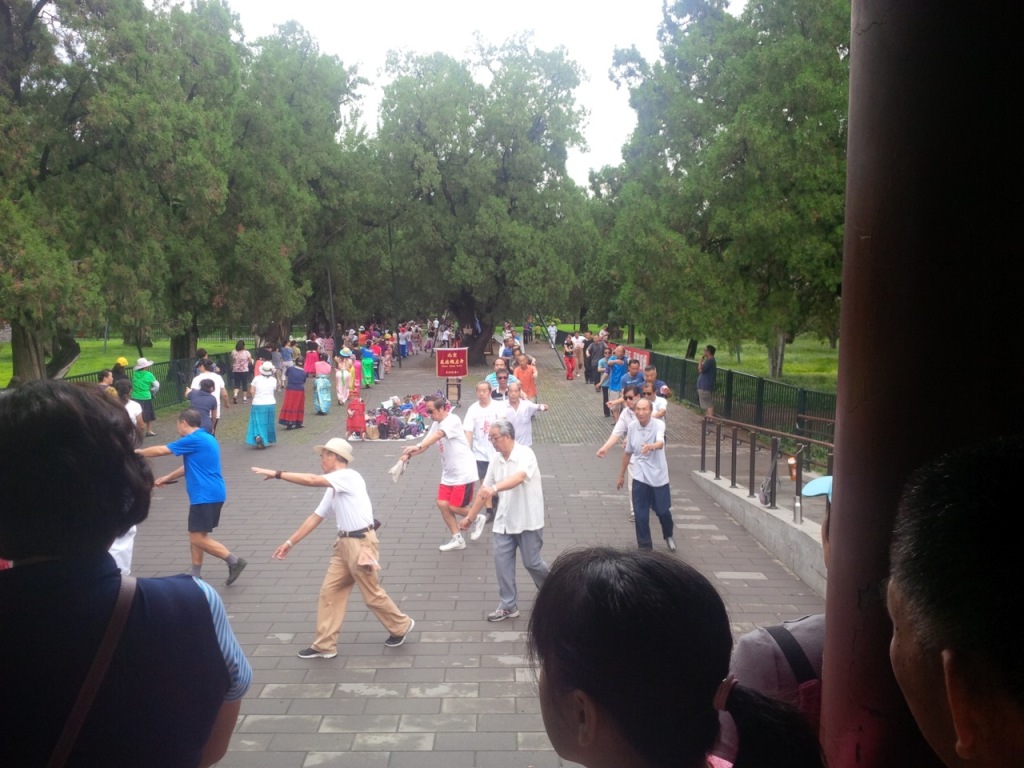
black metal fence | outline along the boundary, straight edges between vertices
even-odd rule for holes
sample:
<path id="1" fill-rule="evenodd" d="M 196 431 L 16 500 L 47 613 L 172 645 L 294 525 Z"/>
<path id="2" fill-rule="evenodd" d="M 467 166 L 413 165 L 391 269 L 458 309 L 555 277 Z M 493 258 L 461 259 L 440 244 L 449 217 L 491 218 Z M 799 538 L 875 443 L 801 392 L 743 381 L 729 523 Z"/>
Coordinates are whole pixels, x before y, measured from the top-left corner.
<path id="1" fill-rule="evenodd" d="M 833 442 L 836 401 L 835 394 L 807 389 L 718 367 L 716 388 L 713 397 L 716 415 L 726 419 L 785 433 L 808 437 L 826 442 Z M 698 406 L 697 380 L 698 366 L 696 361 L 650 351 L 650 362 L 657 368 L 659 377 L 669 385 L 678 399 Z"/>
<path id="2" fill-rule="evenodd" d="M 160 383 L 160 389 L 153 397 L 153 407 L 157 410 L 177 406 L 185 401 L 184 391 L 193 379 L 196 359 L 180 359 L 156 363 L 149 369 Z M 230 351 L 210 357 L 216 362 L 225 381 L 229 382 L 230 368 Z M 65 377 L 65 381 L 97 383 L 99 371 Z M 135 371 L 129 370 L 127 375 L 132 376 Z"/>

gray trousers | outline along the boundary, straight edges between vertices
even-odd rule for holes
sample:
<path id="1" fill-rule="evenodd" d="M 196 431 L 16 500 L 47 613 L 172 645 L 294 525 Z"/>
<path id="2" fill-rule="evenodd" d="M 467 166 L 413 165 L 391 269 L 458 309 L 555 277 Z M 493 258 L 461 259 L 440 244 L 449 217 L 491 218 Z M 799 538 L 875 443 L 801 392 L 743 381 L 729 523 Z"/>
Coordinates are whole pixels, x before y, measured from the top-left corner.
<path id="1" fill-rule="evenodd" d="M 543 544 L 543 528 L 516 534 L 493 533 L 493 547 L 496 573 L 499 587 L 500 609 L 511 610 L 517 608 L 517 592 L 515 582 L 516 558 L 516 548 L 520 550 L 524 565 L 539 590 L 549 571 L 549 565 L 540 557 Z"/>

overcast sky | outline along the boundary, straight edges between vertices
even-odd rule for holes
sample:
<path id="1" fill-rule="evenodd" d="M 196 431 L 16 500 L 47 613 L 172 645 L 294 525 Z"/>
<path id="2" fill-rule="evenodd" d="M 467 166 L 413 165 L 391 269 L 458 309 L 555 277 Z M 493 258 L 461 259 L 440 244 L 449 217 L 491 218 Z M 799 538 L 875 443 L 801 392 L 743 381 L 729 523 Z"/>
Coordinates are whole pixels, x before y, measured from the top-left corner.
<path id="1" fill-rule="evenodd" d="M 635 45 L 649 61 L 659 55 L 656 38 L 663 0 L 635 0 L 603 6 L 580 0 L 520 0 L 514 3 L 490 3 L 465 0 L 441 0 L 437 2 L 398 0 L 347 2 L 343 0 L 297 0 L 290 2 L 263 0 L 227 0 L 239 15 L 248 40 L 274 33 L 274 26 L 294 18 L 318 40 L 322 52 L 338 55 L 346 65 L 357 64 L 361 75 L 374 82 L 376 89 L 364 89 L 364 107 L 371 125 L 375 122 L 385 55 L 392 48 L 424 53 L 442 51 L 462 60 L 474 45 L 474 32 L 479 31 L 488 42 L 499 43 L 522 31 L 533 31 L 535 44 L 544 50 L 564 45 L 569 55 L 584 69 L 588 78 L 577 91 L 577 101 L 590 112 L 584 132 L 590 150 L 569 154 L 568 173 L 581 185 L 586 185 L 589 169 L 620 163 L 622 146 L 628 139 L 636 122 L 625 91 L 617 90 L 607 77 L 614 48 Z"/>

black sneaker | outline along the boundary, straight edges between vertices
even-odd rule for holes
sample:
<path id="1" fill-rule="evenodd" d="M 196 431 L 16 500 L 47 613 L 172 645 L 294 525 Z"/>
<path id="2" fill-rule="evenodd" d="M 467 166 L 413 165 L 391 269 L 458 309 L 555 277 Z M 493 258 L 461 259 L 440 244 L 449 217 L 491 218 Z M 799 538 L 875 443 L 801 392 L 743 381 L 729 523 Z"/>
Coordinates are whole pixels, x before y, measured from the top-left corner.
<path id="1" fill-rule="evenodd" d="M 319 651 L 311 647 L 297 653 L 297 657 L 304 659 L 312 659 L 316 658 L 331 659 L 337 656 L 337 651 Z"/>
<path id="2" fill-rule="evenodd" d="M 229 573 L 228 578 L 225 585 L 229 586 L 233 584 L 238 578 L 247 565 L 247 561 L 243 558 L 239 558 L 235 565 L 228 565 Z"/>
<path id="3" fill-rule="evenodd" d="M 415 621 L 410 618 L 410 626 L 406 633 L 403 636 L 391 635 L 385 640 L 384 645 L 392 648 L 401 646 L 413 629 L 415 625 Z"/>

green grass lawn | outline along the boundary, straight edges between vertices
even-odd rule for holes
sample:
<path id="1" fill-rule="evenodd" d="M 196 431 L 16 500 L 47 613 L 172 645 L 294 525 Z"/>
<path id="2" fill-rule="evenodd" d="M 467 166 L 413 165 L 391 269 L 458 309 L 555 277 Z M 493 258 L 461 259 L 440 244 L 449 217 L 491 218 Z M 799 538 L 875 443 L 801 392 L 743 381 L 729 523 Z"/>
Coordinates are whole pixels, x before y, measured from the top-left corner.
<path id="1" fill-rule="evenodd" d="M 69 371 L 69 375 L 80 375 L 111 367 L 120 355 L 128 359 L 133 366 L 138 357 L 138 350 L 132 345 L 123 345 L 119 339 L 108 340 L 104 352 L 104 341 L 100 339 L 78 339 L 81 349 L 81 355 Z M 0 348 L 0 386 L 5 386 L 12 374 L 13 369 L 11 347 L 10 343 L 1 343 Z M 155 340 L 153 346 L 144 349 L 145 356 L 156 362 L 162 362 L 169 359 L 170 340 Z M 220 342 L 206 341 L 200 343 L 211 354 L 216 354 L 234 349 L 234 344 L 229 341 Z"/>
<path id="2" fill-rule="evenodd" d="M 836 389 L 838 358 L 838 347 L 832 350 L 826 341 L 821 341 L 809 334 L 797 337 L 795 342 L 786 346 L 782 382 L 812 390 L 835 393 Z M 754 341 L 744 341 L 738 357 L 735 351 L 730 351 L 727 344 L 711 338 L 700 340 L 699 350 L 710 344 L 714 344 L 719 367 L 763 377 L 768 377 L 767 347 Z M 655 351 L 674 356 L 682 357 L 686 350 L 688 339 L 670 339 L 655 343 Z M 579 326 L 572 324 L 558 323 L 559 330 L 571 332 Z M 635 336 L 636 342 L 634 346 L 643 347 L 644 335 L 638 330 Z M 591 323 L 590 327 L 593 332 L 602 327 L 602 323 Z"/>
<path id="3" fill-rule="evenodd" d="M 786 347 L 782 381 L 792 385 L 820 391 L 835 392 L 838 362 L 838 348 L 831 349 L 828 343 L 817 339 L 810 335 L 802 335 Z M 745 341 L 739 355 L 728 349 L 728 345 L 713 339 L 700 340 L 700 350 L 709 344 L 716 346 L 716 357 L 720 368 L 730 369 L 763 377 L 768 377 L 768 364 L 767 349 L 764 345 L 751 341 Z M 679 356 L 685 355 L 687 340 L 668 340 L 655 344 L 655 350 L 667 354 Z"/>

